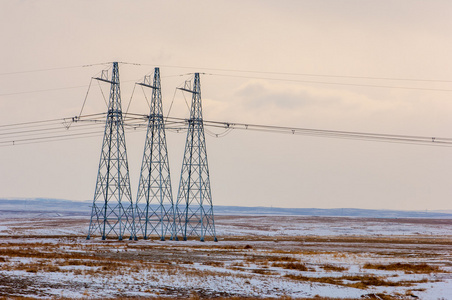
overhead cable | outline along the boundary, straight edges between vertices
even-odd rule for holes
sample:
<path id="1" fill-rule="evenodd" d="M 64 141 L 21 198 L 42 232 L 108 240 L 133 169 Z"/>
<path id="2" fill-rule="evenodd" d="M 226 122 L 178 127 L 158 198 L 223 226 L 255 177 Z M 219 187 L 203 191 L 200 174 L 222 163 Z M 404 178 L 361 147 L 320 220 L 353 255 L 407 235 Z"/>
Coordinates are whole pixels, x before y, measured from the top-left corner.
<path id="1" fill-rule="evenodd" d="M 161 67 L 202 70 L 218 71 L 227 72 L 245 73 L 258 74 L 279 75 L 290 76 L 304 76 L 317 77 L 340 78 L 355 79 L 378 80 L 385 80 L 402 81 L 425 82 L 436 82 L 451 83 L 452 80 L 434 79 L 424 79 L 408 78 L 386 77 L 348 75 L 317 74 L 315 73 L 307 73 L 285 72 L 266 71 L 248 70 L 238 69 L 216 68 L 203 67 L 172 65 L 150 64 L 139 64 L 145 66 L 153 66 L 157 65 Z"/>
<path id="2" fill-rule="evenodd" d="M 373 141 L 397 143 L 406 143 L 422 145 L 439 146 L 452 146 L 452 138 L 420 136 L 418 135 L 405 135 L 347 131 L 330 130 L 307 128 L 279 126 L 259 124 L 227 122 L 204 120 L 203 122 L 205 127 L 216 128 L 222 129 L 222 133 L 216 133 L 212 131 L 208 130 L 208 134 L 215 137 L 222 137 L 228 134 L 233 130 L 242 130 L 286 134 L 311 136 L 322 137 Z M 25 136 L 30 138 L 26 140 L 35 140 L 59 138 L 65 136 L 70 136 L 76 131 L 80 131 L 75 136 L 86 134 L 92 134 L 92 130 L 96 128 L 102 129 L 103 127 L 105 113 L 69 118 L 65 118 L 42 121 L 29 122 L 3 125 L 0 125 L 0 143 L 7 144 L 20 139 L 25 141 Z M 147 126 L 149 115 L 129 113 L 124 115 L 124 126 L 131 129 L 144 128 Z M 184 129 L 189 120 L 183 118 L 167 117 L 165 123 L 166 129 L 178 132 Z M 74 127 L 69 130 L 69 123 L 73 123 Z"/>
<path id="3" fill-rule="evenodd" d="M 240 75 L 220 74 L 216 74 L 210 73 L 209 75 L 225 77 L 253 79 L 275 81 L 304 83 L 321 84 L 331 85 L 350 86 L 362 87 L 381 88 L 399 89 L 412 90 L 431 91 L 452 92 L 452 89 L 427 88 L 415 87 L 394 86 L 390 85 L 382 85 L 366 84 L 344 83 L 336 82 L 316 81 L 306 80 L 290 79 L 278 78 L 262 77 L 244 76 Z"/>

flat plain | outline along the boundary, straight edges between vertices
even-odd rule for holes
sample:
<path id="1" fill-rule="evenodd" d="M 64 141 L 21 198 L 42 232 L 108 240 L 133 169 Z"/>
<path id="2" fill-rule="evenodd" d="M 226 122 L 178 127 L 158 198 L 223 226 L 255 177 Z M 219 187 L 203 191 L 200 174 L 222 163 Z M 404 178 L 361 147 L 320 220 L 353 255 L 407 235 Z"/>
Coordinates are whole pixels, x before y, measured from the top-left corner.
<path id="1" fill-rule="evenodd" d="M 452 299 L 452 219 L 395 219 L 295 216 L 215 216 L 218 242 L 191 239 L 187 241 L 162 241 L 155 239 L 134 241 L 109 239 L 102 241 L 98 236 L 86 241 L 89 219 L 83 216 L 31 215 L 9 212 L 3 214 L 0 223 L 0 297 L 7 298 L 103 299 L 110 298 L 130 299 L 139 298 L 219 298 L 252 299 L 256 298 L 315 299 Z"/>

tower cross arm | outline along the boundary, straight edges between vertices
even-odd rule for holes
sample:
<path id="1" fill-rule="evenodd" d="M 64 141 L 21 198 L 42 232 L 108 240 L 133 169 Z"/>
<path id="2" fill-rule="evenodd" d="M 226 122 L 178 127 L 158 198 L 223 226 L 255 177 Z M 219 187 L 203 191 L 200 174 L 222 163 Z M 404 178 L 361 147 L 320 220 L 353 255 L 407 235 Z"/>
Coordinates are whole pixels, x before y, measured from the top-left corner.
<path id="1" fill-rule="evenodd" d="M 191 93 L 195 94 L 199 94 L 200 93 L 192 90 L 191 90 L 183 88 L 177 88 L 177 89 Z"/>
<path id="2" fill-rule="evenodd" d="M 136 84 L 146 87 L 154 89 L 160 89 L 160 87 L 158 87 L 144 83 L 136 83 Z"/>
<path id="3" fill-rule="evenodd" d="M 93 77 L 93 79 L 101 81 L 112 84 L 118 84 L 118 82 L 114 82 L 106 79 L 97 77 Z"/>

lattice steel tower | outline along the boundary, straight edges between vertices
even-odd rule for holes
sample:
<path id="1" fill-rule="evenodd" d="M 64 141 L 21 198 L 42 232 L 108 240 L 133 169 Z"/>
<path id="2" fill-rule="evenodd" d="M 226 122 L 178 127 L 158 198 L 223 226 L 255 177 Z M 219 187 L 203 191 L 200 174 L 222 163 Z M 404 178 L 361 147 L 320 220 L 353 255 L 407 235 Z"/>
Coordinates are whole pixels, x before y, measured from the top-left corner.
<path id="1" fill-rule="evenodd" d="M 191 236 L 196 236 L 200 238 L 200 241 L 204 241 L 206 235 L 212 236 L 215 242 L 217 240 L 215 230 L 213 208 L 206 148 L 202 114 L 201 93 L 199 73 L 195 73 L 193 90 L 186 86 L 182 90 L 192 93 L 192 102 L 186 142 L 177 201 L 175 208 L 175 214 L 172 238 L 178 240 L 180 235 L 185 240 Z"/>
<path id="2" fill-rule="evenodd" d="M 118 62 L 114 62 L 112 72 L 111 81 L 108 77 L 108 71 L 103 71 L 101 77 L 96 79 L 111 84 L 107 115 L 96 185 L 88 234 L 87 239 L 96 234 L 100 234 L 103 240 L 112 235 L 122 241 L 124 235 L 129 234 L 131 239 L 134 235 L 134 215 L 132 198 L 131 194 L 129 173 L 121 104 Z"/>
<path id="3" fill-rule="evenodd" d="M 165 240 L 166 234 L 171 234 L 173 223 L 173 203 L 169 164 L 167 149 L 162 103 L 160 76 L 159 68 L 155 68 L 153 82 L 151 85 L 151 76 L 146 76 L 143 83 L 138 84 L 152 89 L 152 97 L 150 105 L 150 113 L 148 123 L 142 163 L 135 209 L 136 224 L 135 222 L 137 234 L 141 234 L 147 240 L 151 234 L 157 234 L 161 240 Z"/>

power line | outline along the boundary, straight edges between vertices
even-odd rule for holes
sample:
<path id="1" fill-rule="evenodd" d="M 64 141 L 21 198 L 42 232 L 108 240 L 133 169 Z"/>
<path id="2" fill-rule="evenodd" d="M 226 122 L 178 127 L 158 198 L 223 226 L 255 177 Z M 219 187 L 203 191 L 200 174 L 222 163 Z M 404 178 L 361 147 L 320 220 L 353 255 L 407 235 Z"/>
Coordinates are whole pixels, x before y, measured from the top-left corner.
<path id="1" fill-rule="evenodd" d="M 228 134 L 234 129 L 260 132 L 311 136 L 329 138 L 335 138 L 384 142 L 397 143 L 405 143 L 421 145 L 440 146 L 452 147 L 452 138 L 389 134 L 349 131 L 345 131 L 279 126 L 258 124 L 225 122 L 204 120 L 204 126 L 214 128 L 221 128 L 224 132 L 216 133 L 209 131 L 208 134 L 215 137 L 222 137 Z M 61 138 L 66 137 L 88 135 L 100 132 L 103 126 L 103 114 L 92 114 L 92 115 L 70 118 L 65 118 L 31 122 L 8 124 L 0 126 L 0 145 L 14 145 L 19 142 L 36 141 Z M 124 116 L 124 126 L 129 129 L 145 129 L 149 116 L 140 114 L 130 113 Z M 187 124 L 188 120 L 183 118 L 168 117 L 165 123 L 165 127 L 169 130 L 177 132 L 182 132 Z M 93 132 L 96 128 L 100 131 Z M 70 122 L 75 125 L 69 125 Z"/>
<path id="2" fill-rule="evenodd" d="M 327 130 L 306 128 L 275 126 L 271 125 L 253 124 L 237 123 L 213 121 L 204 120 L 205 126 L 227 129 L 234 129 L 275 133 L 312 136 L 321 137 L 336 138 L 362 140 L 395 143 L 405 143 L 421 145 L 442 146 L 452 147 L 452 138 L 433 137 L 421 136 L 407 135 L 385 134 L 362 132 L 347 131 Z"/>
<path id="3" fill-rule="evenodd" d="M 119 62 L 120 64 L 124 64 L 136 66 L 157 66 L 170 68 L 174 68 L 198 70 L 205 70 L 227 72 L 274 75 L 285 76 L 304 76 L 315 77 L 338 78 L 354 79 L 377 80 L 407 81 L 418 82 L 434 82 L 451 83 L 452 80 L 438 79 L 416 78 L 385 77 L 372 76 L 344 75 L 323 74 L 313 73 L 285 72 L 269 71 L 249 70 L 239 69 L 217 68 L 193 66 L 187 66 L 163 64 L 133 63 L 135 62 Z M 42 72 L 60 70 L 71 69 L 111 64 L 111 62 L 101 62 L 103 63 L 98 63 L 79 65 L 58 67 L 35 69 L 32 70 L 16 71 L 0 73 L 0 76 L 19 74 Z"/>
<path id="4" fill-rule="evenodd" d="M 306 83 L 323 84 L 330 85 L 353 86 L 361 87 L 384 88 L 397 89 L 414 90 L 431 91 L 452 92 L 452 89 L 443 89 L 429 88 L 411 87 L 407 87 L 387 85 L 360 84 L 348 83 L 331 82 L 319 81 L 304 80 L 290 79 L 274 78 L 266 77 L 262 77 L 242 76 L 238 75 L 216 74 L 211 73 L 205 75 L 208 75 L 237 78 L 256 79 L 274 81 L 291 82 Z"/>
<path id="5" fill-rule="evenodd" d="M 377 88 L 400 89 L 408 90 L 431 91 L 448 92 L 452 92 L 452 89 L 427 88 L 402 86 L 384 85 L 365 84 L 333 82 L 308 80 L 288 79 L 281 78 L 261 77 L 248 76 L 236 75 L 224 74 L 206 73 L 205 75 L 234 78 L 253 79 L 273 81 L 304 83 L 319 84 L 332 85 L 349 86 L 364 87 Z M 84 85 L 54 88 L 26 91 L 7 93 L 0 94 L 1 97 L 6 96 L 11 96 L 15 95 L 28 94 L 48 92 L 54 91 L 74 89 L 89 87 L 91 84 L 89 85 Z M 122 82 L 131 82 L 136 80 L 126 80 Z"/>
<path id="6" fill-rule="evenodd" d="M 94 117 L 100 117 L 105 115 L 105 113 L 96 113 L 98 114 L 93 114 L 85 115 L 79 118 L 80 117 L 72 117 L 60 118 L 44 120 L 17 123 L 7 124 L 0 125 L 0 131 L 9 130 L 15 130 L 15 128 L 26 128 L 33 127 L 48 126 L 48 125 L 53 123 L 62 124 L 69 122 L 81 120 L 87 118 L 91 118 L 88 120 L 93 120 Z"/>
<path id="7" fill-rule="evenodd" d="M 361 76 L 339 75 L 333 75 L 306 73 L 277 72 L 234 69 L 210 68 L 168 65 L 162 65 L 160 66 L 171 68 L 196 69 L 215 71 L 255 74 L 262 74 L 284 76 L 304 76 L 330 78 L 358 79 L 373 80 L 405 81 L 412 82 L 428 82 L 451 83 L 452 80 L 426 79 L 400 78 L 383 77 Z M 277 81 L 333 85 L 378 88 L 401 89 L 410 90 L 431 91 L 452 92 L 452 89 L 428 88 L 418 87 L 400 86 L 376 84 L 371 84 L 349 83 L 309 80 L 252 76 L 229 74 L 224 74 L 208 73 L 205 75 L 210 75 L 224 77 Z M 106 63 L 98 63 L 96 64 L 61 67 L 39 69 L 24 71 L 0 73 L 0 75 L 6 75 L 39 72 L 85 67 L 108 64 Z M 0 94 L 2 97 L 7 96 L 37 93 L 80 88 L 87 87 L 87 85 L 80 85 L 78 86 L 74 86 L 36 90 L 7 93 Z M 126 64 L 138 66 L 150 66 L 150 64 L 145 64 L 122 62 L 122 64 Z M 122 82 L 135 81 L 133 80 L 127 80 Z"/>
<path id="8" fill-rule="evenodd" d="M 110 63 L 96 63 L 94 64 L 90 64 L 71 66 L 57 67 L 49 68 L 35 69 L 31 70 L 17 71 L 0 73 L 0 76 L 9 75 L 19 74 L 32 73 L 49 71 L 62 70 L 67 69 L 71 69 L 87 67 L 95 66 L 100 65 L 105 65 Z"/>
<path id="9" fill-rule="evenodd" d="M 62 132 L 68 132 L 69 126 L 66 127 L 62 126 L 54 126 L 52 127 L 43 128 L 39 129 L 23 130 L 12 132 L 0 133 L 0 141 L 3 139 L 11 139 L 11 136 L 18 138 L 22 138 L 30 136 L 51 135 Z M 71 129 L 71 132 L 78 131 L 85 131 L 94 127 L 98 127 L 103 130 L 104 125 L 99 123 L 87 123 L 76 126 L 78 127 Z"/>
<path id="10" fill-rule="evenodd" d="M 55 135 L 43 137 L 26 138 L 20 139 L 15 139 L 6 141 L 2 141 L 1 140 L 0 145 L 9 145 L 7 144 L 13 145 L 18 144 L 16 143 L 35 141 L 46 140 L 50 140 L 59 138 L 63 138 L 79 136 L 85 136 L 91 134 L 97 134 L 102 133 L 102 131 L 98 131 L 96 132 L 87 132 L 72 134 L 67 134 Z"/>
<path id="11" fill-rule="evenodd" d="M 189 69 L 194 69 L 215 71 L 232 72 L 242 73 L 263 74 L 275 75 L 294 76 L 306 76 L 317 77 L 340 78 L 355 79 L 378 80 L 385 80 L 402 81 L 425 82 L 435 82 L 452 83 L 452 80 L 434 79 L 425 79 L 407 78 L 385 77 L 364 76 L 348 75 L 337 75 L 325 74 L 305 73 L 285 72 L 263 71 L 250 70 L 236 69 L 218 68 L 198 67 L 188 66 L 168 65 L 164 65 L 156 64 L 162 67 L 174 68 Z M 138 65 L 151 66 L 155 66 L 155 64 L 140 64 Z"/>
<path id="12" fill-rule="evenodd" d="M 105 120 L 97 119 L 84 120 L 89 123 L 77 123 L 80 121 L 72 121 L 75 126 L 65 127 L 60 124 L 60 127 L 56 126 L 22 132 L 17 132 L 12 136 L 0 137 L 0 147 L 4 147 L 11 146 L 31 144 L 53 142 L 94 137 L 103 135 L 104 126 Z M 133 120 L 124 129 L 129 132 L 142 132 L 146 127 L 136 126 Z"/>
<path id="13" fill-rule="evenodd" d="M 74 89 L 87 87 L 87 85 L 83 85 L 79 86 L 75 86 L 67 87 L 55 88 L 38 90 L 28 91 L 16 92 L 10 93 L 6 93 L 0 94 L 0 96 L 7 96 L 23 94 L 39 93 L 44 92 L 54 91 L 61 90 Z"/>
<path id="14" fill-rule="evenodd" d="M 0 73 L 0 76 L 9 75 L 20 74 L 31 73 L 48 71 L 61 70 L 66 69 L 70 69 L 84 67 L 79 65 L 80 66 L 74 66 L 60 67 L 50 68 L 38 69 L 22 71 L 16 71 L 10 72 Z"/>
<path id="15" fill-rule="evenodd" d="M 37 90 L 26 91 L 18 92 L 6 93 L 0 94 L 0 96 L 8 96 L 24 94 L 28 94 L 37 93 L 54 91 L 63 90 L 74 89 L 90 87 L 91 85 L 91 81 L 89 85 L 70 86 L 68 87 L 53 88 Z M 121 82 L 131 82 L 136 80 L 125 80 Z"/>
<path id="16" fill-rule="evenodd" d="M 57 119 L 53 119 L 37 121 L 25 122 L 20 123 L 16 123 L 0 125 L 0 128 L 5 127 L 21 126 L 26 125 L 39 124 L 58 121 L 63 121 L 66 119 L 64 118 L 59 118 Z"/>

